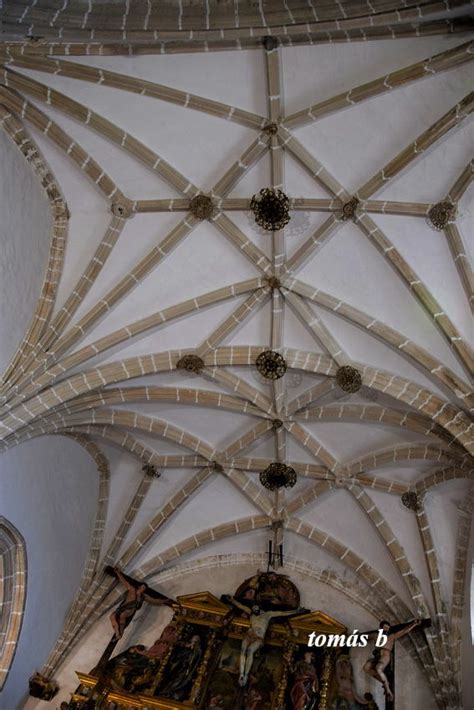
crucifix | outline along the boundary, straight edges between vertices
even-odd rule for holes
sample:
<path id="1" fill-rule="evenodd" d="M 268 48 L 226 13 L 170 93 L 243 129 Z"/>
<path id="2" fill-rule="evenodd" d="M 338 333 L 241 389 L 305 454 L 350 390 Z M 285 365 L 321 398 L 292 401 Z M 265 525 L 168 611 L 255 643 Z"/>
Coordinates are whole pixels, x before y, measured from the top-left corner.
<path id="1" fill-rule="evenodd" d="M 386 635 L 387 639 L 386 643 L 382 646 L 374 648 L 372 657 L 367 660 L 363 667 L 364 671 L 383 685 L 385 696 L 385 710 L 394 710 L 395 670 L 394 666 L 395 642 L 416 628 L 428 628 L 431 624 L 431 619 L 415 619 L 409 622 L 396 625 L 392 625 L 385 620 L 380 623 L 379 630 L 368 632 L 369 636 L 376 636 L 381 630 Z"/>
<path id="2" fill-rule="evenodd" d="M 109 616 L 114 632 L 95 669 L 98 680 L 95 686 L 90 703 L 90 708 L 100 708 L 105 701 L 110 690 L 107 686 L 106 673 L 106 666 L 115 647 L 122 637 L 124 632 L 135 616 L 137 612 L 145 602 L 155 605 L 172 605 L 174 600 L 149 587 L 145 582 L 137 580 L 122 572 L 118 567 L 106 566 L 104 570 L 106 574 L 115 577 L 126 589 L 125 597 Z"/>
<path id="3" fill-rule="evenodd" d="M 269 540 L 268 544 L 267 561 L 267 574 L 271 568 L 276 569 L 283 566 L 283 525 L 282 521 L 276 521 L 272 523 L 271 528 L 273 532 L 273 540 Z"/>

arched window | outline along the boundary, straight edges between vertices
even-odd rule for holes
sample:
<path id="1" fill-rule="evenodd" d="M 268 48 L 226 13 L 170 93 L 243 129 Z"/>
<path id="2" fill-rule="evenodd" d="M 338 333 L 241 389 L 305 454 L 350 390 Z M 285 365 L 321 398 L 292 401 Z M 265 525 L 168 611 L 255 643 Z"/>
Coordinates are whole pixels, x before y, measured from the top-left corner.
<path id="1" fill-rule="evenodd" d="M 13 660 L 21 628 L 24 612 L 26 592 L 26 550 L 23 538 L 16 528 L 8 521 L 0 515 L 0 691 L 4 685 Z"/>

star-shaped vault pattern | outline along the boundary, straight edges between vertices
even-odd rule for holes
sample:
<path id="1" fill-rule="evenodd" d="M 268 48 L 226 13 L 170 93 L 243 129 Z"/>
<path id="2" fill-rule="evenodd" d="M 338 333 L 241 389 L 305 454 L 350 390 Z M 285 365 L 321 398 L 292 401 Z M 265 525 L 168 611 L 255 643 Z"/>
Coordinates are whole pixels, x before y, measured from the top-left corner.
<path id="1" fill-rule="evenodd" d="M 465 297 L 472 304 L 472 276 L 457 216 L 461 202 L 472 181 L 473 163 L 469 161 L 445 194 L 433 194 L 431 202 L 391 200 L 376 196 L 466 122 L 474 104 L 472 93 L 460 100 L 354 190 L 343 185 L 299 136 L 301 129 L 417 81 L 460 68 L 473 58 L 473 42 L 466 42 L 289 114 L 283 98 L 282 48 L 269 40 L 255 52 L 265 69 L 267 112 L 263 115 L 118 71 L 41 52 L 27 45 L 4 45 L 0 95 L 0 125 L 28 162 L 49 199 L 52 219 L 50 254 L 43 286 L 29 329 L 2 377 L 0 430 L 2 450 L 43 435 L 69 436 L 86 449 L 96 463 L 100 480 L 96 519 L 82 583 L 61 635 L 42 672 L 51 675 L 120 594 L 103 570 L 107 564 L 118 564 L 138 578 L 150 578 L 194 552 L 215 547 L 231 537 L 273 529 L 281 543 L 291 534 L 336 558 L 367 587 L 364 602 L 378 617 L 393 619 L 432 615 L 433 628 L 407 642 L 424 668 L 440 707 L 457 708 L 460 690 L 460 637 L 466 553 L 466 514 L 474 494 L 471 487 L 459 515 L 456 571 L 448 605 L 431 524 L 424 502 L 430 492 L 452 479 L 472 479 L 472 424 L 470 420 L 472 352 L 465 336 L 377 218 L 383 214 L 405 219 L 407 239 L 414 219 L 443 231 Z M 116 90 L 125 104 L 137 96 L 168 103 L 236 125 L 254 134 L 211 186 L 198 184 L 170 164 L 148 144 L 73 96 L 76 87 L 90 84 Z M 350 224 L 396 275 L 451 350 L 456 367 L 398 329 L 300 275 Z M 151 275 L 158 280 L 174 252 L 184 255 L 192 233 L 204 227 L 250 266 L 253 276 L 233 282 L 230 256 L 227 285 L 214 288 L 211 282 L 197 295 L 163 307 L 158 299 L 144 316 L 124 321 L 120 308 Z M 73 283 L 64 284 L 69 225 L 74 215 L 68 206 L 67 191 L 48 166 L 49 146 L 98 192 L 110 211 L 107 226 L 87 265 Z M 292 243 L 291 227 L 261 235 L 248 218 L 246 228 L 236 216 L 249 213 L 251 196 L 233 196 L 234 187 L 262 160 L 270 160 L 269 187 L 288 194 L 291 218 L 320 216 L 317 226 Z M 404 591 L 400 592 L 364 555 L 318 525 L 318 505 L 332 499 L 344 508 L 349 497 L 379 539 Z M 212 520 L 147 556 L 163 532 L 205 487 L 209 495 L 223 480 L 253 511 L 251 515 Z M 82 143 L 86 132 L 93 132 L 157 178 L 156 197 L 133 198 Z M 393 350 L 432 383 L 433 390 L 411 377 L 355 359 L 332 325 L 339 318 Z M 330 421 L 334 429 L 356 422 L 368 431 L 380 424 L 398 431 L 400 443 L 370 449 L 347 460 L 318 437 L 318 425 Z M 168 215 L 171 226 L 139 260 L 127 249 L 127 271 L 120 276 L 106 277 L 118 247 L 133 233 L 134 220 L 141 215 Z M 406 492 L 416 493 L 415 520 L 425 567 L 423 573 L 411 563 L 392 521 L 377 503 L 376 493 L 384 493 L 396 506 Z M 121 519 L 111 519 L 108 504 L 113 478 L 106 452 L 112 446 L 133 458 L 142 476 Z M 181 425 L 166 413 L 184 406 L 192 410 L 196 422 L 202 411 L 235 415 L 236 425 L 218 445 L 197 434 L 189 417 Z M 176 323 L 185 335 L 192 318 L 207 311 L 212 317 L 198 342 L 172 349 L 160 349 L 162 329 Z M 299 476 L 294 490 L 271 493 L 259 484 L 258 473 L 275 461 L 289 464 Z M 282 354 L 288 369 L 284 377 L 268 383 L 257 376 L 256 357 L 270 349 Z M 363 384 L 358 394 L 346 394 L 336 385 L 336 372 L 348 364 L 360 372 Z M 295 194 L 284 170 L 290 160 L 314 182 L 314 191 L 306 196 Z M 294 315 L 315 346 L 304 349 L 285 340 L 283 324 Z M 180 472 L 179 489 L 161 493 L 162 479 L 150 476 L 150 465 L 161 474 Z M 421 467 L 411 481 L 382 471 L 405 463 Z M 259 342 L 239 342 L 239 333 L 259 315 Z M 194 355 L 199 365 L 193 374 L 176 367 L 185 355 Z M 153 515 L 143 520 L 140 513 L 153 491 L 158 504 Z M 212 209 L 202 214 L 190 207 L 197 196 L 206 196 Z M 167 183 L 179 197 L 160 196 L 160 184 Z M 172 375 L 171 386 L 152 378 Z M 182 141 L 199 141 L 199 135 L 184 135 Z M 141 342 L 146 347 L 134 355 L 133 348 Z M 427 574 L 428 586 L 420 582 L 420 574 Z"/>

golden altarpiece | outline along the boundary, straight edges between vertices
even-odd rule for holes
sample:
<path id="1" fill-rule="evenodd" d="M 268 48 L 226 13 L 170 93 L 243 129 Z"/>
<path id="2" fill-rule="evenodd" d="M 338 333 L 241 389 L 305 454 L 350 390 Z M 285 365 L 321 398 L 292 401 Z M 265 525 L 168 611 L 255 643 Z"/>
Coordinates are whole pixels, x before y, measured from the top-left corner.
<path id="1" fill-rule="evenodd" d="M 337 710 L 348 705 L 338 703 L 345 697 L 344 682 L 352 689 L 352 669 L 344 649 L 308 648 L 309 633 L 328 634 L 346 634 L 345 626 L 321 611 L 299 610 L 299 593 L 295 585 L 284 575 L 268 572 L 258 574 L 242 583 L 233 598 L 223 596 L 220 600 L 207 591 L 178 597 L 172 606 L 174 613 L 173 618 L 150 649 L 137 643 L 87 674 L 78 672 L 80 684 L 67 706 L 72 710 L 139 710 L 193 708 L 209 710 Z M 254 656 L 252 666 L 244 687 L 238 682 L 242 642 L 251 630 L 250 617 L 232 603 L 231 598 L 250 608 L 257 604 L 266 611 L 284 611 L 293 615 L 275 617 L 269 624 L 263 645 Z"/>

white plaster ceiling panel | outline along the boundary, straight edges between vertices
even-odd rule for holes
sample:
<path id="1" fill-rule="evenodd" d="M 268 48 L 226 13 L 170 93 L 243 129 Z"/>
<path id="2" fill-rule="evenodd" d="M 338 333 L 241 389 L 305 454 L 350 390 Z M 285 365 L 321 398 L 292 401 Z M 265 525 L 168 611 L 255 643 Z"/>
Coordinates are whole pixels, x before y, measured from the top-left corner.
<path id="1" fill-rule="evenodd" d="M 463 169 L 466 163 L 466 146 L 472 145 L 474 137 L 474 127 L 471 120 L 458 127 L 451 133 L 443 138 L 425 153 L 421 160 L 410 166 L 396 179 L 388 185 L 381 188 L 377 195 L 378 199 L 403 200 L 415 200 L 432 203 L 444 198 L 449 189 Z M 432 115 L 431 121 L 442 117 L 447 110 L 457 102 L 455 97 L 451 102 Z M 458 88 L 462 95 L 463 89 L 471 80 L 470 76 L 471 72 L 468 67 L 466 76 Z M 438 93 L 444 93 L 445 84 L 438 86 Z M 426 101 L 427 106 L 425 110 L 429 110 L 429 100 L 427 96 Z"/>
<path id="2" fill-rule="evenodd" d="M 180 196 L 179 191 L 158 175 L 154 174 L 127 152 L 123 151 L 120 146 L 113 144 L 102 136 L 90 130 L 87 125 L 64 114 L 51 106 L 51 118 L 80 144 L 87 153 L 92 154 L 114 181 L 118 182 L 121 189 L 132 199 L 152 199 L 158 196 L 164 198 L 175 198 Z M 50 146 L 50 150 L 54 152 L 54 147 L 48 137 L 39 135 Z M 42 103 L 31 98 L 32 104 L 42 110 Z M 40 75 L 40 83 L 46 83 L 49 77 Z M 93 180 L 86 180 L 81 181 L 95 188 Z M 65 162 L 71 167 L 71 160 L 65 158 Z M 103 195 L 96 190 L 96 194 L 103 199 Z"/>
<path id="3" fill-rule="evenodd" d="M 301 269 L 299 278 L 308 283 L 317 284 L 319 288 L 335 296 L 396 329 L 417 343 L 425 347 L 437 357 L 454 369 L 457 365 L 455 357 L 434 324 L 429 319 L 422 307 L 415 302 L 409 291 L 382 257 L 372 246 L 364 235 L 351 224 L 347 224 L 335 234 L 321 252 Z M 417 263 L 411 267 L 417 270 Z M 350 253 L 350 260 L 346 257 Z"/>
<path id="4" fill-rule="evenodd" d="M 260 160 L 250 167 L 250 168 L 229 191 L 228 196 L 231 198 L 247 198 L 257 192 L 263 186 L 268 186 L 271 182 L 271 168 L 269 155 L 264 154 Z M 252 236 L 256 233 L 261 233 L 256 224 L 249 219 L 247 214 L 247 219 L 242 220 L 245 225 L 245 231 L 250 233 Z"/>
<path id="5" fill-rule="evenodd" d="M 0 281 L 0 368 L 5 368 L 28 327 L 45 277 L 52 230 L 52 220 L 50 204 L 42 189 L 39 176 L 31 171 L 25 159 L 20 153 L 9 137 L 2 132 L 0 136 L 0 158 L 2 166 L 2 173 L 0 177 L 0 193 L 1 221 L 0 232 L 2 277 Z M 29 199 L 16 200 L 16 195 L 24 190 Z"/>
<path id="6" fill-rule="evenodd" d="M 377 477 L 395 481 L 399 481 L 411 485 L 417 482 L 433 471 L 434 465 L 436 469 L 438 467 L 431 461 L 416 460 L 409 466 L 406 461 L 388 465 L 377 466 L 372 470 L 376 472 Z"/>
<path id="7" fill-rule="evenodd" d="M 468 341 L 472 335 L 472 314 L 463 293 L 463 288 L 455 265 L 451 257 L 449 246 L 443 232 L 431 229 L 427 223 L 422 220 L 414 218 L 407 218 L 403 220 L 394 216 L 377 215 L 374 220 L 386 233 L 390 233 L 392 242 L 406 260 L 410 263 L 416 264 L 416 269 L 419 276 L 426 284 L 436 299 L 445 306 L 446 311 L 459 330 Z M 409 238 L 411 234 L 416 235 L 414 239 Z"/>
<path id="8" fill-rule="evenodd" d="M 388 93 L 352 107 L 348 110 L 323 118 L 318 123 L 302 128 L 298 133 L 299 139 L 349 191 L 354 192 L 372 176 L 374 169 L 380 169 L 454 105 L 464 97 L 472 73 L 468 67 L 460 68 L 455 78 L 443 76 L 436 77 L 426 82 L 401 88 L 397 93 Z M 422 201 L 427 200 L 426 191 L 420 192 L 416 178 L 412 178 L 408 170 L 393 182 L 403 181 L 410 192 L 406 199 Z M 466 137 L 456 131 L 439 148 L 442 154 L 446 149 L 446 143 L 456 143 Z M 452 166 L 449 184 L 455 180 L 460 170 Z M 442 196 L 437 194 L 435 181 L 434 189 L 435 199 Z M 357 134 L 354 136 L 354 126 L 357 126 Z M 386 189 L 384 199 L 390 194 Z M 411 111 L 405 110 L 408 104 Z M 464 166 L 461 159 L 461 171 Z"/>
<path id="9" fill-rule="evenodd" d="M 134 97 L 134 112 L 129 112 L 128 107 L 129 95 L 113 88 L 93 85 L 68 78 L 49 75 L 45 78 L 42 73 L 28 70 L 26 74 L 78 101 L 117 124 L 122 129 L 134 135 L 139 135 L 141 141 L 156 151 L 181 172 L 205 189 L 209 189 L 219 178 L 222 166 L 230 164 L 240 156 L 242 144 L 250 144 L 254 139 L 254 133 L 251 129 L 228 122 L 223 123 L 216 117 L 209 117 L 190 111 L 183 115 L 181 107 L 157 101 L 150 97 L 142 96 Z M 193 135 L 198 135 L 200 140 L 193 140 Z M 213 161 L 209 160 L 209 154 L 213 154 Z"/>
<path id="10" fill-rule="evenodd" d="M 383 75 L 423 59 L 458 44 L 457 38 L 443 38 L 442 49 L 438 38 L 423 38 L 418 39 L 402 39 L 395 43 L 382 41 L 345 43 L 324 46 L 286 47 L 283 51 L 284 60 L 282 69 L 284 78 L 286 114 L 289 114 L 303 109 L 307 106 L 332 97 L 362 83 L 369 82 Z"/>
<path id="11" fill-rule="evenodd" d="M 456 554 L 456 526 L 459 516 L 459 508 L 468 493 L 469 487 L 467 481 L 451 481 L 430 492 L 426 499 L 427 516 L 431 524 L 433 537 L 440 563 L 441 583 L 444 595 L 449 605 L 452 601 L 452 593 L 454 577 Z"/>
<path id="12" fill-rule="evenodd" d="M 325 496 L 323 500 L 309 506 L 300 513 L 301 519 L 315 526 L 320 530 L 336 538 L 363 559 L 377 571 L 400 596 L 409 607 L 413 606 L 394 563 L 390 558 L 386 548 L 370 521 L 351 496 L 345 490 L 336 490 L 329 496 Z M 357 521 L 357 534 L 354 536 L 354 526 L 345 526 L 344 521 L 350 518 Z"/>
<path id="13" fill-rule="evenodd" d="M 311 434 L 342 463 L 346 463 L 380 449 L 388 449 L 400 445 L 410 443 L 420 443 L 424 445 L 432 443 L 430 439 L 418 433 L 395 427 L 383 426 L 374 421 L 369 427 L 365 424 L 353 422 L 339 422 L 336 428 L 332 422 L 309 421 L 301 421 L 302 426 Z"/>
<path id="14" fill-rule="evenodd" d="M 217 526 L 228 521 L 227 500 L 232 496 L 232 514 L 235 519 L 245 518 L 256 514 L 258 510 L 231 482 L 219 476 L 214 479 L 209 479 L 195 496 L 185 502 L 176 515 L 172 524 L 165 525 L 160 532 L 159 538 L 151 547 L 144 550 L 136 562 L 141 565 L 167 549 L 173 547 L 183 539 L 196 535 L 209 527 L 209 521 L 213 520 L 213 525 Z"/>
<path id="15" fill-rule="evenodd" d="M 470 238 L 474 230 L 474 187 L 471 183 L 462 197 L 459 201 L 458 206 L 458 215 L 457 220 L 460 231 L 464 238 L 464 242 L 466 247 L 466 253 L 470 256 L 471 262 L 474 257 L 474 239 Z"/>
<path id="16" fill-rule="evenodd" d="M 400 353 L 400 349 L 393 348 L 383 342 L 375 335 L 362 329 L 333 313 L 318 307 L 314 308 L 323 321 L 349 354 L 354 361 L 365 362 L 376 368 L 380 368 L 408 378 L 433 391 L 443 395 L 443 388 L 437 386 L 429 376 L 417 366 L 413 359 L 410 363 Z M 462 366 L 456 360 L 448 345 L 446 344 L 453 370 L 461 375 L 463 374 Z M 433 340 L 441 341 L 440 351 L 444 344 L 439 333 L 433 332 Z"/>
<path id="17" fill-rule="evenodd" d="M 104 56 L 76 57 L 71 61 L 124 74 L 165 85 L 210 99 L 237 106 L 248 111 L 265 114 L 266 108 L 265 69 L 263 63 L 256 65 L 254 52 L 243 50 L 239 52 L 221 52 L 217 55 L 201 53 L 169 56 L 161 55 L 158 60 L 156 56 L 110 57 Z"/>
<path id="18" fill-rule="evenodd" d="M 430 579 L 424 560 L 424 551 L 422 546 L 415 513 L 405 507 L 399 497 L 394 498 L 393 494 L 388 494 L 378 491 L 371 491 L 371 497 L 387 521 L 402 546 L 406 556 L 420 583 L 421 589 L 431 612 L 434 613 L 434 609 Z"/>

